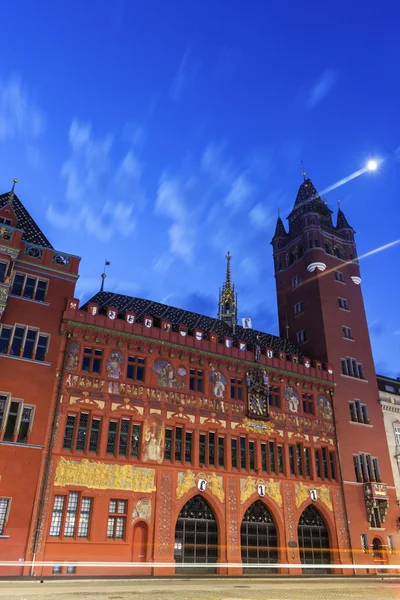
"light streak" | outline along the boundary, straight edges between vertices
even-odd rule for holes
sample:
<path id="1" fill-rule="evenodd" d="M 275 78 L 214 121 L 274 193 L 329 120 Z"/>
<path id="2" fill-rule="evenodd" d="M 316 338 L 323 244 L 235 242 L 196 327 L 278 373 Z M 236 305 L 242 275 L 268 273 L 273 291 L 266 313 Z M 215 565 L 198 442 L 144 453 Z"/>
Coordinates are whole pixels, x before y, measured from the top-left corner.
<path id="1" fill-rule="evenodd" d="M 252 568 L 256 569 L 271 568 L 283 569 L 287 568 L 294 569 L 364 569 L 373 569 L 400 570 L 400 565 L 392 564 L 383 564 L 379 561 L 367 564 L 339 563 L 313 564 L 291 563 L 261 563 L 255 564 L 223 562 L 213 563 L 181 563 L 159 562 L 101 562 L 52 560 L 54 561 L 28 561 L 24 562 L 16 561 L 4 561 L 0 562 L 0 567 L 16 567 L 20 568 L 34 565 L 38 567 L 66 566 L 85 567 L 112 568 L 146 568 L 150 567 L 165 568 L 172 568 L 176 566 L 180 568 L 219 568 L 223 567 L 240 568 Z"/>

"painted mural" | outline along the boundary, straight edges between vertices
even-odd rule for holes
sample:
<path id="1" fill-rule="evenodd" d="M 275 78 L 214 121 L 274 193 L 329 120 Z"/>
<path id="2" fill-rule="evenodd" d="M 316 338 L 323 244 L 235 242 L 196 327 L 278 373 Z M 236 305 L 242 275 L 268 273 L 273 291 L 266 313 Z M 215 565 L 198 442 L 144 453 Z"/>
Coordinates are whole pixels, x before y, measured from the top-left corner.
<path id="1" fill-rule="evenodd" d="M 162 359 L 156 361 L 153 368 L 157 375 L 157 384 L 162 387 L 165 387 L 177 389 L 185 389 L 186 387 L 185 383 L 178 380 L 175 374 L 174 370 L 172 366 L 168 361 Z"/>
<path id="2" fill-rule="evenodd" d="M 164 439 L 164 430 L 161 417 L 157 414 L 151 414 L 146 421 L 144 431 L 143 452 L 142 454 L 144 463 L 148 460 L 161 463 L 163 459 Z"/>
<path id="3" fill-rule="evenodd" d="M 223 398 L 224 396 L 226 384 L 226 379 L 220 372 L 216 371 L 214 367 L 212 367 L 212 371 L 210 375 L 209 374 L 209 379 L 212 385 L 212 396 L 219 398 Z"/>
<path id="4" fill-rule="evenodd" d="M 299 409 L 299 398 L 298 394 L 295 389 L 289 386 L 284 389 L 284 395 L 287 401 L 288 406 L 288 410 L 292 412 L 297 413 Z"/>
<path id="5" fill-rule="evenodd" d="M 317 397 L 318 417 L 323 418 L 331 420 L 333 419 L 333 413 L 331 403 L 329 399 L 325 396 L 321 395 Z"/>
<path id="6" fill-rule="evenodd" d="M 115 379 L 119 379 L 120 374 L 121 370 L 121 365 L 124 359 L 123 354 L 117 350 L 113 350 L 111 353 L 106 365 L 108 377 Z"/>
<path id="7" fill-rule="evenodd" d="M 75 371 L 77 369 L 78 365 L 79 358 L 80 346 L 79 342 L 75 341 L 71 341 L 69 347 L 66 365 L 66 369 L 71 371 Z"/>
<path id="8" fill-rule="evenodd" d="M 132 516 L 132 523 L 139 519 L 143 519 L 150 522 L 151 518 L 152 507 L 151 498 L 147 497 L 148 498 L 143 498 L 139 499 L 133 509 Z"/>

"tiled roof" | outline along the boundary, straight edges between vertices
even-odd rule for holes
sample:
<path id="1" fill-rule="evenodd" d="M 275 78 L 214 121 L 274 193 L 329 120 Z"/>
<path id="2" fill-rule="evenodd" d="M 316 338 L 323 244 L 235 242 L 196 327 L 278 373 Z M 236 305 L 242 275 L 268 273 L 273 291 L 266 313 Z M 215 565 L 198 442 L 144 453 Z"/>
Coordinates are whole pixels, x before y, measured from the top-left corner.
<path id="1" fill-rule="evenodd" d="M 349 224 L 341 208 L 339 207 L 337 218 L 337 226 L 336 224 L 337 229 L 352 229 L 352 228 Z"/>
<path id="2" fill-rule="evenodd" d="M 17 218 L 17 228 L 23 230 L 22 239 L 27 242 L 49 248 L 53 248 L 49 241 L 43 233 L 22 203 L 14 193 L 12 201 L 12 208 Z M 10 193 L 7 193 L 0 195 L 0 209 L 9 203 L 10 197 Z"/>
<path id="3" fill-rule="evenodd" d="M 285 229 L 284 225 L 280 216 L 278 216 L 276 227 L 273 239 L 274 239 L 278 237 L 287 237 L 287 233 Z"/>
<path id="4" fill-rule="evenodd" d="M 199 329 L 203 331 L 207 338 L 210 332 L 215 332 L 221 341 L 224 337 L 232 337 L 234 341 L 240 340 L 249 345 L 256 345 L 258 334 L 260 348 L 269 347 L 275 350 L 302 356 L 302 353 L 294 343 L 288 340 L 269 334 L 252 329 L 248 329 L 237 325 L 234 334 L 232 328 L 221 320 L 156 302 L 144 299 L 132 297 L 105 291 L 100 291 L 89 300 L 98 304 L 100 313 L 105 313 L 107 307 L 112 307 L 118 310 L 118 316 L 122 318 L 127 311 L 135 312 L 137 322 L 142 322 L 144 316 L 149 316 L 170 321 L 174 331 L 178 331 L 178 324 L 186 324 L 189 330 Z M 82 310 L 87 310 L 88 303 L 82 306 Z"/>

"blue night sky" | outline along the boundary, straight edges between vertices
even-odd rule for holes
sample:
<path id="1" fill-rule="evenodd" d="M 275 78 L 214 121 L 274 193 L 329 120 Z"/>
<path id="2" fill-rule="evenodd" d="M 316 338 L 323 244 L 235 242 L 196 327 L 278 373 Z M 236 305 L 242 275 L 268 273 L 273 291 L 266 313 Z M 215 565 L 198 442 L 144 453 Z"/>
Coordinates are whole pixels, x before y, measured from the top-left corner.
<path id="1" fill-rule="evenodd" d="M 270 243 L 279 207 L 286 218 L 302 181 L 300 160 L 319 191 L 363 167 L 369 157 L 384 159 L 378 172 L 364 174 L 327 195 L 328 204 L 336 211 L 337 198 L 357 234 L 358 254 L 362 254 L 399 239 L 400 137 L 400 45 L 398 33 L 400 10 L 395 2 L 280 3 L 230 0 L 146 0 L 25 1 L 2 2 L 3 46 L 0 67 L 0 192 L 9 191 L 14 177 L 18 177 L 17 194 L 57 249 L 83 257 L 77 295 L 83 301 L 99 289 L 105 258 L 111 262 L 105 286 L 108 290 L 152 299 L 214 316 L 217 310 L 218 288 L 224 279 L 226 250 L 232 252 L 232 270 L 239 294 L 239 317 L 252 316 L 254 327 L 277 334 L 276 296 Z M 378 373 L 400 375 L 399 244 L 362 260 L 363 291 Z"/>

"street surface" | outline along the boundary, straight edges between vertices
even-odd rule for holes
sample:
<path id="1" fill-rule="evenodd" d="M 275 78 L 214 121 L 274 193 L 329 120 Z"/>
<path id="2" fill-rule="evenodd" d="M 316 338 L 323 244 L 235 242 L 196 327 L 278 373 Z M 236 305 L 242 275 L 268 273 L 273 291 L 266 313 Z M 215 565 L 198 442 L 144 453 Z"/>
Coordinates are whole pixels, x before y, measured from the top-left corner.
<path id="1" fill-rule="evenodd" d="M 149 600 L 325 600 L 400 600 L 400 579 L 373 580 L 367 579 L 315 579 L 311 580 L 293 579 L 253 579 L 240 578 L 210 579 L 173 579 L 103 580 L 62 580 L 38 582 L 18 581 L 0 581 L 0 599 L 17 600 Z"/>

